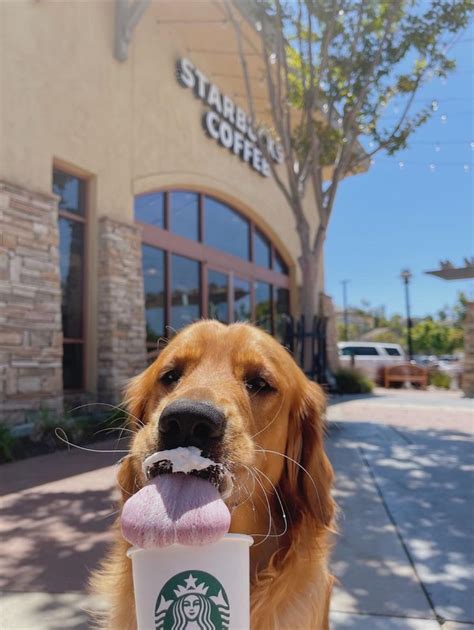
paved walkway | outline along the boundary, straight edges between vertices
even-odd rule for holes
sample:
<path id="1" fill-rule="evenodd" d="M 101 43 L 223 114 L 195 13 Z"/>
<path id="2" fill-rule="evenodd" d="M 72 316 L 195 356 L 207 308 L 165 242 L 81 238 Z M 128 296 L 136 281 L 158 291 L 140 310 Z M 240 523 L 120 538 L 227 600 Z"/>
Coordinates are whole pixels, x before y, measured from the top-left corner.
<path id="1" fill-rule="evenodd" d="M 474 628 L 474 587 L 473 578 L 474 556 L 474 515 L 472 438 L 474 421 L 474 403 L 455 393 L 397 391 L 388 393 L 383 391 L 376 396 L 364 399 L 338 399 L 329 407 L 330 430 L 328 438 L 328 451 L 337 475 L 335 496 L 340 508 L 340 537 L 333 556 L 333 570 L 339 581 L 332 603 L 332 628 L 362 630 L 373 629 L 412 629 L 429 630 L 441 627 L 445 630 Z"/>
<path id="2" fill-rule="evenodd" d="M 396 392 L 368 398 L 334 400 L 329 410 L 330 428 L 327 447 L 337 475 L 336 497 L 341 509 L 339 539 L 333 556 L 333 570 L 339 580 L 332 603 L 331 626 L 333 630 L 436 630 L 466 630 L 474 627 L 472 568 L 474 564 L 473 537 L 472 429 L 474 416 L 472 402 L 450 393 Z M 86 609 L 95 609 L 101 603 L 84 594 L 88 575 L 104 552 L 115 510 L 115 466 L 122 453 L 89 453 L 72 450 L 7 465 L 0 468 L 0 591 L 0 629 L 9 630 L 86 629 L 89 625 Z M 97 448 L 113 450 L 113 443 L 100 443 Z"/>

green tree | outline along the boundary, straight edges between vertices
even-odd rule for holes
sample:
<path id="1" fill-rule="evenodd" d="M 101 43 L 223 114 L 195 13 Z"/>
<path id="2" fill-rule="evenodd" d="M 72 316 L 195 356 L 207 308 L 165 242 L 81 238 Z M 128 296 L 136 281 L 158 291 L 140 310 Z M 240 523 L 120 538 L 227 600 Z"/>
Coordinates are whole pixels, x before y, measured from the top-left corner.
<path id="1" fill-rule="evenodd" d="M 412 330 L 413 349 L 416 354 L 434 354 L 439 355 L 446 354 L 450 354 L 457 350 L 460 350 L 463 346 L 463 330 L 445 324 L 440 321 L 435 321 L 432 319 L 425 319 L 417 324 Z"/>
<path id="2" fill-rule="evenodd" d="M 431 112 L 429 107 L 415 107 L 417 92 L 430 77 L 447 75 L 456 65 L 449 57 L 449 46 L 467 25 L 473 10 L 472 0 L 432 0 L 427 3 L 403 0 L 233 0 L 225 0 L 227 16 L 234 26 L 252 126 L 259 127 L 248 63 L 252 55 L 259 55 L 263 63 L 272 128 L 280 140 L 284 150 L 283 169 L 268 160 L 273 177 L 293 213 L 302 253 L 299 261 L 303 284 L 301 309 L 309 325 L 319 309 L 318 271 L 329 222 L 342 178 L 368 168 L 370 158 L 383 149 L 389 156 L 406 147 L 413 132 L 429 119 Z M 303 202 L 309 192 L 317 222 L 317 229 L 312 233 Z M 388 104 L 395 100 L 400 113 L 395 121 L 384 115 Z M 249 21 L 254 25 L 258 43 L 256 47 L 244 27 Z M 270 151 L 262 134 L 258 144 L 267 159 Z M 370 151 L 365 152 L 357 140 L 363 135 L 369 142 Z"/>

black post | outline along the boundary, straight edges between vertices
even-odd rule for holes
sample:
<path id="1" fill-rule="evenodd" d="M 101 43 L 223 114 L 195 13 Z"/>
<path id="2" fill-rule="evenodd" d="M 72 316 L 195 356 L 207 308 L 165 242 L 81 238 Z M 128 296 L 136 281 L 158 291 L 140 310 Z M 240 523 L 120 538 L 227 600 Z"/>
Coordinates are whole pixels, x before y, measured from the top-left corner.
<path id="1" fill-rule="evenodd" d="M 401 276 L 404 282 L 405 286 L 406 311 L 407 315 L 407 340 L 409 360 L 411 361 L 413 357 L 412 336 L 412 323 L 410 310 L 409 287 L 409 283 L 412 276 L 411 272 L 407 269 L 402 271 Z"/>
<path id="2" fill-rule="evenodd" d="M 347 294 L 347 285 L 349 282 L 349 280 L 342 280 L 343 290 L 343 308 L 344 330 L 344 341 L 348 341 L 348 317 Z"/>

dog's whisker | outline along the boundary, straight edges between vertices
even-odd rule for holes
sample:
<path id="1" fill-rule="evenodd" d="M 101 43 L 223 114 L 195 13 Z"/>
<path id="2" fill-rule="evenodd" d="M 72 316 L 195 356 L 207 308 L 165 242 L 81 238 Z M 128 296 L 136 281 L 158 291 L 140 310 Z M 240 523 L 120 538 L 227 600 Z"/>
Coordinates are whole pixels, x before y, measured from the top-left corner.
<path id="1" fill-rule="evenodd" d="M 294 463 L 298 467 L 308 476 L 315 490 L 321 512 L 323 514 L 323 510 L 318 490 L 314 479 L 307 469 L 293 458 L 281 452 L 275 451 L 268 449 L 264 449 L 259 447 L 255 447 L 257 451 L 279 455 Z"/>
<path id="2" fill-rule="evenodd" d="M 120 431 L 121 433 L 126 432 L 131 433 L 135 435 L 137 432 L 136 430 L 128 429 L 124 427 L 108 427 L 94 432 L 94 435 L 98 435 L 99 433 L 106 432 Z M 121 437 L 117 438 L 121 440 Z"/>
<path id="3" fill-rule="evenodd" d="M 86 403 L 77 406 L 69 410 L 69 413 L 71 413 L 87 407 L 96 406 L 104 406 L 111 409 L 122 412 L 126 415 L 134 419 L 141 427 L 145 426 L 143 421 L 139 418 L 131 413 L 125 408 L 118 405 L 114 405 L 109 403 L 99 402 L 92 402 L 90 403 Z"/>
<path id="4" fill-rule="evenodd" d="M 269 519 L 269 524 L 267 533 L 264 535 L 262 534 L 253 534 L 261 537 L 262 535 L 265 537 L 260 541 L 253 546 L 256 547 L 266 542 L 268 538 L 272 537 L 271 533 L 273 524 L 271 512 L 271 508 L 267 493 L 260 479 L 256 475 L 255 479 L 260 486 L 263 492 L 266 503 Z"/>
<path id="5" fill-rule="evenodd" d="M 66 432 L 61 427 L 57 427 L 54 432 L 57 438 L 64 443 L 71 447 L 81 450 L 94 453 L 128 453 L 128 450 L 124 449 L 95 449 L 78 445 L 73 443 L 68 440 Z"/>
<path id="6" fill-rule="evenodd" d="M 242 501 L 231 509 L 234 511 L 244 504 L 249 500 L 251 500 L 251 498 L 255 490 L 255 476 L 252 470 L 247 466 L 243 464 L 238 464 L 247 469 L 246 470 L 251 477 L 253 481 L 253 486 L 252 491 L 251 491 L 245 487 L 245 490 L 247 490 L 247 497 Z M 238 490 L 240 496 L 242 489 L 242 484 L 240 484 Z"/>
<path id="7" fill-rule="evenodd" d="M 261 475 L 269 482 L 273 489 L 280 506 L 284 523 L 284 531 L 277 535 L 278 537 L 284 535 L 288 531 L 288 527 L 287 518 L 283 505 L 280 495 L 273 483 L 265 473 L 258 468 L 254 466 L 254 470 Z"/>
<path id="8" fill-rule="evenodd" d="M 250 437 L 253 439 L 269 428 L 271 426 L 278 416 L 282 408 L 284 400 L 282 399 L 281 403 L 277 411 L 272 419 L 269 423 L 265 425 L 265 427 Z"/>

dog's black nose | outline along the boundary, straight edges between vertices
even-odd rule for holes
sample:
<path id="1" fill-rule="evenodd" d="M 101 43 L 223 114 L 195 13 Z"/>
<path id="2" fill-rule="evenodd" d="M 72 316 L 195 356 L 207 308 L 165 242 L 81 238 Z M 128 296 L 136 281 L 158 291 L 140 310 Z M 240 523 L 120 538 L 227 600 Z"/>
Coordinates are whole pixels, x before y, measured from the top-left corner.
<path id="1" fill-rule="evenodd" d="M 224 430 L 224 413 L 210 402 L 185 399 L 180 399 L 169 404 L 163 411 L 159 420 L 160 449 L 170 449 L 188 446 L 195 446 L 205 451 L 223 437 Z"/>

